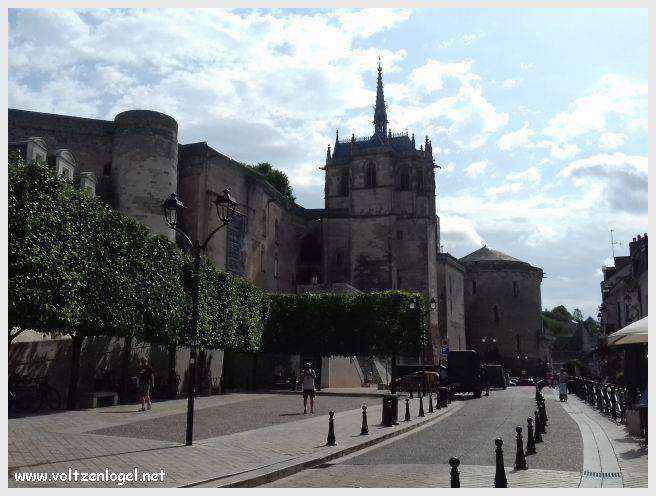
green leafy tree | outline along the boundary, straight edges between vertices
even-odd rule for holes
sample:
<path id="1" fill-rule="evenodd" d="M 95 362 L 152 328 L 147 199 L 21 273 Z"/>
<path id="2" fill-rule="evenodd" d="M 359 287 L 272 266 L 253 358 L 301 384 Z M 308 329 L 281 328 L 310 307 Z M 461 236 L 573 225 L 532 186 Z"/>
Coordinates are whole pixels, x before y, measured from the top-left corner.
<path id="1" fill-rule="evenodd" d="M 264 176 L 264 178 L 290 202 L 295 203 L 296 199 L 288 177 L 284 172 L 274 168 L 267 162 L 262 162 L 258 164 L 250 167 L 255 171 Z"/>

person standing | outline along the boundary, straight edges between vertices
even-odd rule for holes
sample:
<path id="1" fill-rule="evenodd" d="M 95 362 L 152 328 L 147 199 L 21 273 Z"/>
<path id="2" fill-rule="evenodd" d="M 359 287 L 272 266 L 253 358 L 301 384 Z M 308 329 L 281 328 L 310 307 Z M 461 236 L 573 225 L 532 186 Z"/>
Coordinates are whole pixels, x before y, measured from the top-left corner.
<path id="1" fill-rule="evenodd" d="M 310 400 L 310 413 L 314 413 L 315 382 L 316 376 L 316 372 L 311 368 L 311 364 L 308 362 L 301 371 L 299 378 L 299 382 L 302 386 L 303 401 L 304 409 L 304 414 L 307 414 L 307 405 L 308 397 Z"/>
<path id="2" fill-rule="evenodd" d="M 139 391 L 141 399 L 141 407 L 140 412 L 151 410 L 151 400 L 150 393 L 154 383 L 154 374 L 152 366 L 147 361 L 145 357 L 141 357 L 140 364 L 138 369 Z"/>
<path id="3" fill-rule="evenodd" d="M 487 368 L 487 363 L 482 364 L 481 374 L 481 378 L 483 387 L 485 390 L 485 396 L 489 396 L 490 385 L 489 376 Z"/>

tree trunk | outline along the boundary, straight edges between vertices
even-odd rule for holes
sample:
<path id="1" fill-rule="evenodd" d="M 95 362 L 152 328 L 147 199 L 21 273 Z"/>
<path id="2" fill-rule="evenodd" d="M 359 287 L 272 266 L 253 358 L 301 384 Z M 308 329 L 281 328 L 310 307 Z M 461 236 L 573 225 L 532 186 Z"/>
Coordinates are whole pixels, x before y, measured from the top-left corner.
<path id="1" fill-rule="evenodd" d="M 176 398 L 178 394 L 178 386 L 176 378 L 177 347 L 172 344 L 169 348 L 169 370 L 168 383 L 169 387 L 168 396 L 171 400 L 172 399 Z"/>
<path id="2" fill-rule="evenodd" d="M 124 337 L 124 343 L 122 353 L 121 367 L 119 387 L 119 399 L 121 403 L 128 403 L 128 380 L 130 361 L 132 350 L 132 346 L 133 340 L 132 336 Z"/>
<path id="3" fill-rule="evenodd" d="M 79 379 L 80 363 L 81 350 L 84 339 L 79 333 L 75 333 L 72 337 L 71 344 L 70 367 L 69 385 L 67 399 L 67 409 L 71 410 L 76 408 L 77 400 L 77 391 Z"/>

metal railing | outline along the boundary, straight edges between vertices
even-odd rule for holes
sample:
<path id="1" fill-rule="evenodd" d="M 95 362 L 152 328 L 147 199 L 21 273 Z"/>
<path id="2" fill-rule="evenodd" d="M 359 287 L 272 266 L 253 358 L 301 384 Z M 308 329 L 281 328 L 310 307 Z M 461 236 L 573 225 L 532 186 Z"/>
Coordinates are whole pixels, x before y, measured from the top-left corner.
<path id="1" fill-rule="evenodd" d="M 631 390 L 623 386 L 609 383 L 604 383 L 582 378 L 575 378 L 569 382 L 569 386 L 579 398 L 595 408 L 601 413 L 620 423 L 625 423 L 627 409 L 631 407 L 636 397 L 636 391 Z"/>

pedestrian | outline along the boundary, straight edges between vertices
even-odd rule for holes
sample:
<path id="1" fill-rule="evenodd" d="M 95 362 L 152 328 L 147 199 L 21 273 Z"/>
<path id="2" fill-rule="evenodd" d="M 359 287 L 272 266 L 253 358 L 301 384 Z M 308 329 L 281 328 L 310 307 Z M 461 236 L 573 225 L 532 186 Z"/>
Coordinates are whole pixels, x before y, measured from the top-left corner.
<path id="1" fill-rule="evenodd" d="M 564 368 L 559 375 L 559 400 L 562 402 L 567 402 L 568 386 L 568 376 Z"/>
<path id="2" fill-rule="evenodd" d="M 147 361 L 145 357 L 141 357 L 140 359 L 138 371 L 139 392 L 141 400 L 141 407 L 140 412 L 151 410 L 151 400 L 150 393 L 154 383 L 154 373 L 151 364 Z"/>
<path id="3" fill-rule="evenodd" d="M 308 361 L 300 373 L 299 382 L 302 386 L 303 401 L 304 409 L 304 414 L 307 414 L 307 400 L 310 399 L 310 413 L 314 413 L 315 382 L 316 376 L 315 371 L 311 367 L 311 365 Z"/>
<path id="4" fill-rule="evenodd" d="M 484 363 L 482 367 L 481 374 L 481 379 L 486 392 L 484 396 L 489 396 L 490 384 L 488 372 L 487 367 L 487 363 Z"/>

